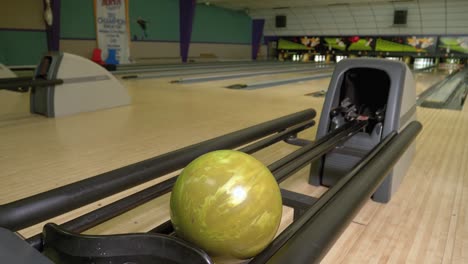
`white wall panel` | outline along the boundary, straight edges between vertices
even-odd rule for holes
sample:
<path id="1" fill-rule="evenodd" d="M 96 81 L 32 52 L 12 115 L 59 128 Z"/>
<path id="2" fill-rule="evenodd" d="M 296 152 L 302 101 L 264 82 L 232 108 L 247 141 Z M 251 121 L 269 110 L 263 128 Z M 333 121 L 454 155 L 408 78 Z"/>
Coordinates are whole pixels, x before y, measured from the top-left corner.
<path id="1" fill-rule="evenodd" d="M 254 18 L 266 18 L 265 34 L 294 35 L 295 31 L 304 34 L 311 31 L 315 34 L 329 35 L 342 34 L 378 34 L 386 35 L 395 34 L 468 34 L 468 0 L 446 0 L 447 4 L 442 0 L 422 0 L 411 2 L 392 3 L 381 0 L 346 0 L 349 5 L 329 6 L 329 4 L 344 2 L 336 0 L 331 1 L 323 0 L 291 0 L 286 2 L 278 0 L 258 0 L 254 1 L 240 0 L 214 0 L 235 6 L 246 5 L 264 7 L 260 9 L 250 9 L 249 14 Z M 393 27 L 393 14 L 396 9 L 408 9 L 407 25 L 403 27 Z M 281 14 L 287 15 L 287 27 L 283 29 L 275 29 L 275 16 Z M 294 8 L 277 10 L 270 8 L 274 6 L 294 6 Z"/>

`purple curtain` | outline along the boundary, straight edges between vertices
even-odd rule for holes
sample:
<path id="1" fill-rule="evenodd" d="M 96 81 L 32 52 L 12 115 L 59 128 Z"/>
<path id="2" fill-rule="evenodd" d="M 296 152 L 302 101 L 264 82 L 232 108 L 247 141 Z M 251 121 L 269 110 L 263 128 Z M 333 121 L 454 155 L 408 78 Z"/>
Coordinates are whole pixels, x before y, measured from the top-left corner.
<path id="1" fill-rule="evenodd" d="M 255 60 L 257 59 L 257 55 L 259 51 L 261 45 L 261 41 L 263 34 L 264 25 L 265 21 L 264 19 L 253 19 L 252 22 L 252 59 Z"/>
<path id="2" fill-rule="evenodd" d="M 53 18 L 53 22 L 51 26 L 47 25 L 46 21 L 46 25 L 47 43 L 49 52 L 50 51 L 58 51 L 59 49 L 60 37 L 60 28 L 61 0 L 50 0 L 52 11 Z M 44 11 L 46 10 L 47 6 L 46 2 L 45 0 L 43 1 L 44 5 Z"/>
<path id="3" fill-rule="evenodd" d="M 192 32 L 193 20 L 195 14 L 196 0 L 179 0 L 179 18 L 180 26 L 179 24 L 180 30 L 180 54 L 183 62 L 187 62 L 191 37 Z"/>

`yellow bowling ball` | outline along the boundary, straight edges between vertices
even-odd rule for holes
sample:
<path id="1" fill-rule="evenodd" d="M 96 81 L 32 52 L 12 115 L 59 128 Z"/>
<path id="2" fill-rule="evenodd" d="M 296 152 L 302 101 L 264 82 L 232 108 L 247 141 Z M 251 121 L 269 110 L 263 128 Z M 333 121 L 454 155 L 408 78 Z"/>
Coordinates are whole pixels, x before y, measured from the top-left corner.
<path id="1" fill-rule="evenodd" d="M 201 156 L 190 163 L 182 172 L 176 182 L 171 195 L 170 210 L 172 223 L 178 236 L 198 246 L 214 257 L 230 257 L 240 259 L 246 259 L 254 256 L 263 250 L 273 239 L 279 226 L 282 214 L 282 200 L 279 187 L 273 175 L 263 164 L 251 156 L 242 152 L 230 150 L 220 150 L 211 152 Z"/>

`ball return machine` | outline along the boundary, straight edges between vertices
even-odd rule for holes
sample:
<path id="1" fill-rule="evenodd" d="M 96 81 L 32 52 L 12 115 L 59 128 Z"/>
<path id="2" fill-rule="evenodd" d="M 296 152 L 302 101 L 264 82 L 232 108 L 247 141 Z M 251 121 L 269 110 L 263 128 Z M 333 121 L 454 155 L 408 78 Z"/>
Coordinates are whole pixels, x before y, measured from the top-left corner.
<path id="1" fill-rule="evenodd" d="M 13 99 L 15 95 L 11 92 L 22 93 L 26 93 L 30 92 L 30 112 L 48 117 L 57 117 L 70 115 L 85 112 L 127 105 L 130 103 L 130 97 L 126 88 L 111 74 L 103 67 L 85 58 L 72 54 L 60 52 L 49 52 L 43 56 L 37 67 L 33 78 L 8 76 L 10 78 L 4 78 L 0 77 L 0 91 L 6 91 L 10 93 L 3 93 L 2 96 L 8 96 Z"/>

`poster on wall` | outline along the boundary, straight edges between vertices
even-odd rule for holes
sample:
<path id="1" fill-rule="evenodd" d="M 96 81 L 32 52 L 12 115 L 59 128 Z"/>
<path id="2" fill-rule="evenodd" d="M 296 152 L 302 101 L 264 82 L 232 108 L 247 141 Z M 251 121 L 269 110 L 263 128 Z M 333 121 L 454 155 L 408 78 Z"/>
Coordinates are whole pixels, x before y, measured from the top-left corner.
<path id="1" fill-rule="evenodd" d="M 378 37 L 376 44 L 376 51 L 391 52 L 435 52 L 436 48 L 437 41 L 437 37 L 433 36 L 396 36 L 392 37 Z"/>
<path id="2" fill-rule="evenodd" d="M 128 21 L 128 0 L 94 0 L 96 27 L 97 42 L 98 46 L 102 51 L 102 58 L 105 62 L 110 55 L 111 59 L 113 57 L 113 53 L 115 53 L 115 58 L 120 64 L 125 63 L 129 63 L 130 52 L 129 45 L 129 37 L 130 35 Z"/>
<path id="3" fill-rule="evenodd" d="M 461 53 L 468 54 L 468 36 L 448 36 L 444 37 L 440 37 L 439 45 L 438 47 L 441 52 L 449 54 L 450 53 Z"/>

